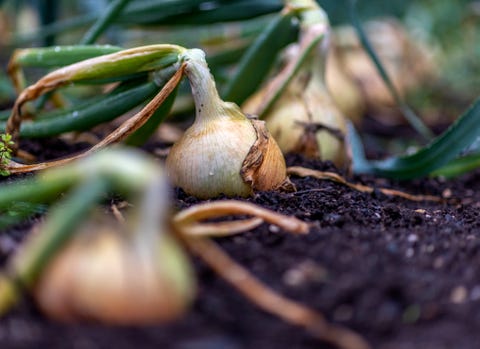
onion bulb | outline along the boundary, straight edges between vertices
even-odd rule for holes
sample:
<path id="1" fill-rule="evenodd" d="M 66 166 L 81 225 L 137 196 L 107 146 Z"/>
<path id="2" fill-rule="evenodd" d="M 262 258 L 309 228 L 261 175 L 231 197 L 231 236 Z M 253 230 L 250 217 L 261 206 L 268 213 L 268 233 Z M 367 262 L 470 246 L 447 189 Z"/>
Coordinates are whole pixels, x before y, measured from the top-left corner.
<path id="1" fill-rule="evenodd" d="M 341 113 L 356 125 L 360 126 L 366 110 L 366 103 L 364 99 L 365 98 L 361 89 L 344 68 L 339 55 L 339 50 L 335 42 L 335 37 L 333 37 L 332 44 L 329 50 L 326 68 L 325 78 L 328 90 Z"/>
<path id="2" fill-rule="evenodd" d="M 334 102 L 326 86 L 324 73 L 329 42 L 330 32 L 326 15 L 316 4 L 311 4 L 315 17 L 315 23 L 307 22 L 301 29 L 301 34 L 299 42 L 289 47 L 287 53 L 287 62 L 283 70 L 254 95 L 246 101 L 243 107 L 246 112 L 260 115 L 266 122 L 268 128 L 284 153 L 294 152 L 303 154 L 310 157 L 319 157 L 324 160 L 331 160 L 338 165 L 344 164 L 347 159 L 347 155 L 344 137 L 346 130 L 346 119 Z M 302 63 L 297 72 L 293 67 L 300 59 L 304 55 Z M 284 78 L 290 74 L 294 74 L 290 81 Z M 266 101 L 273 100 L 272 104 L 268 105 Z"/>
<path id="3" fill-rule="evenodd" d="M 148 242 L 139 235 L 126 234 L 125 227 L 112 219 L 107 221 L 104 214 L 101 219 L 92 220 L 83 225 L 77 233 L 46 267 L 35 286 L 34 295 L 40 308 L 52 318 L 63 321 L 90 320 L 116 325 L 139 324 L 168 321 L 176 318 L 184 312 L 193 298 L 195 289 L 189 264 L 178 245 L 169 234 L 160 234 L 157 239 Z"/>
<path id="4" fill-rule="evenodd" d="M 364 26 L 366 34 L 373 48 L 397 91 L 402 98 L 414 90 L 419 88 L 425 80 L 435 79 L 436 72 L 431 50 L 420 41 L 413 39 L 403 25 L 395 19 L 385 18 L 386 19 L 367 21 Z M 378 72 L 373 61 L 364 50 L 354 28 L 349 26 L 337 27 L 335 34 L 338 62 L 341 67 L 359 87 L 364 95 L 368 108 L 376 114 L 382 115 L 382 122 L 385 122 L 385 111 L 394 116 L 396 109 L 396 102 L 381 76 Z"/>
<path id="5" fill-rule="evenodd" d="M 190 82 L 196 110 L 194 123 L 172 147 L 166 161 L 166 166 L 171 182 L 189 194 L 201 198 L 211 198 L 223 194 L 230 196 L 249 196 L 255 191 L 272 190 L 289 185 L 284 158 L 280 149 L 265 127 L 264 122 L 247 118 L 236 104 L 223 101 L 219 96 L 212 76 L 206 63 L 203 51 L 196 49 L 188 50 L 184 59 L 186 67 L 185 72 Z"/>

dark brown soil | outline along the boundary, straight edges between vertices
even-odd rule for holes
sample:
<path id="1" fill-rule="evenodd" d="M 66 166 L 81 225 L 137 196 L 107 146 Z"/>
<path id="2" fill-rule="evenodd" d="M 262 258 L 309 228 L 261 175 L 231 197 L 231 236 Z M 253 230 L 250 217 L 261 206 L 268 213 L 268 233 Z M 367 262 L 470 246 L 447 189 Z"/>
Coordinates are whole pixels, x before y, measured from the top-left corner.
<path id="1" fill-rule="evenodd" d="M 391 187 L 419 194 L 430 194 L 459 199 L 454 203 L 411 202 L 404 199 L 388 197 L 378 192 L 371 194 L 360 193 L 339 184 L 308 178 L 292 178 L 299 191 L 295 193 L 261 193 L 248 200 L 282 213 L 292 215 L 315 224 L 307 236 L 293 236 L 264 224 L 254 231 L 234 237 L 218 239 L 222 247 L 236 260 L 277 291 L 324 313 L 328 319 L 354 329 L 369 341 L 373 348 L 390 349 L 420 348 L 425 349 L 474 349 L 480 347 L 480 178 L 480 170 L 453 181 L 430 179 L 402 183 L 365 176 L 353 180 L 380 187 Z M 198 260 L 194 259 L 199 282 L 197 299 L 189 313 L 181 320 L 169 325 L 132 328 L 117 328 L 98 325 L 64 325 L 45 319 L 27 299 L 14 311 L 0 321 L 0 348 L 140 348 L 219 349 L 264 348 L 288 349 L 330 348 L 305 332 L 257 309 Z M 0 236 L 0 256 L 8 252 L 19 236 L 27 231 L 25 224 Z M 330 164 L 292 156 L 288 158 L 289 165 L 301 165 L 321 170 L 333 170 Z M 177 190 L 175 204 L 180 209 L 199 201 Z"/>

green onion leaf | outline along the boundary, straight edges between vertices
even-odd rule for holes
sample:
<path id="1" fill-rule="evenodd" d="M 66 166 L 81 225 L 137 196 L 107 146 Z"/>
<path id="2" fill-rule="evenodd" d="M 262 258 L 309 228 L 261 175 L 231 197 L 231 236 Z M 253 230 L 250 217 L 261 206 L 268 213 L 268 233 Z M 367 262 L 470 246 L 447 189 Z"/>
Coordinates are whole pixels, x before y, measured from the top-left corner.
<path id="1" fill-rule="evenodd" d="M 476 140 L 480 135 L 480 97 L 473 104 L 466 112 L 441 135 L 435 138 L 431 143 L 410 155 L 391 157 L 384 160 L 374 161 L 364 161 L 359 155 L 359 161 L 353 158 L 353 166 L 354 172 L 361 173 L 372 173 L 381 176 L 399 179 L 409 179 L 421 177 L 430 173 L 452 162 L 456 157 Z M 353 147 L 360 147 L 358 143 Z"/>

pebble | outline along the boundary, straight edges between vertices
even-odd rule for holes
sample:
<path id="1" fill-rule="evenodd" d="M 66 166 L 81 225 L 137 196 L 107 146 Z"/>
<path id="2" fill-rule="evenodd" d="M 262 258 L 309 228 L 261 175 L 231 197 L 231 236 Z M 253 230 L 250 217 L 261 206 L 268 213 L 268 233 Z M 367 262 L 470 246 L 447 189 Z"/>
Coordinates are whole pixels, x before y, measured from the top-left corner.
<path id="1" fill-rule="evenodd" d="M 452 196 L 452 190 L 450 188 L 446 188 L 442 193 L 442 197 L 445 198 L 451 198 Z"/>
<path id="2" fill-rule="evenodd" d="M 467 289 L 463 286 L 456 286 L 452 291 L 450 297 L 451 302 L 457 304 L 459 304 L 464 303 L 467 299 L 468 293 Z"/>
<path id="3" fill-rule="evenodd" d="M 311 282 L 320 282 L 325 280 L 327 276 L 327 270 L 320 265 L 310 260 L 306 260 L 298 265 L 286 271 L 283 276 L 283 282 L 290 286 L 300 286 L 306 283 Z"/>
<path id="4" fill-rule="evenodd" d="M 414 256 L 414 249 L 412 248 L 408 248 L 406 251 L 405 256 L 408 258 L 410 258 Z"/>
<path id="5" fill-rule="evenodd" d="M 407 241 L 411 243 L 414 243 L 418 241 L 418 235 L 414 234 L 409 234 L 407 238 Z"/>
<path id="6" fill-rule="evenodd" d="M 443 267 L 444 263 L 444 259 L 442 257 L 438 257 L 434 260 L 433 265 L 433 266 L 435 269 L 439 269 Z"/>
<path id="7" fill-rule="evenodd" d="M 280 232 L 280 228 L 278 226 L 274 225 L 269 225 L 268 229 L 269 229 L 270 232 L 274 233 L 278 233 Z"/>
<path id="8" fill-rule="evenodd" d="M 480 285 L 475 285 L 472 289 L 470 293 L 470 300 L 475 301 L 480 300 Z"/>

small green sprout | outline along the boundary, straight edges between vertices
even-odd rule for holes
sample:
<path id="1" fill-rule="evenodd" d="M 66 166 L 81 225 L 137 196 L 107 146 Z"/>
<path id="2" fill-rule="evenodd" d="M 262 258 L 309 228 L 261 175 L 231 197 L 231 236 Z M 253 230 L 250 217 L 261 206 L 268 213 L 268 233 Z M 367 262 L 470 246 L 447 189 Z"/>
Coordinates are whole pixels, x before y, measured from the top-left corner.
<path id="1" fill-rule="evenodd" d="M 0 175 L 3 176 L 7 176 L 11 173 L 9 171 L 4 168 L 9 164 L 9 162 L 12 156 L 12 147 L 14 144 L 13 140 L 12 142 L 12 137 L 9 133 L 5 133 L 0 135 Z"/>

